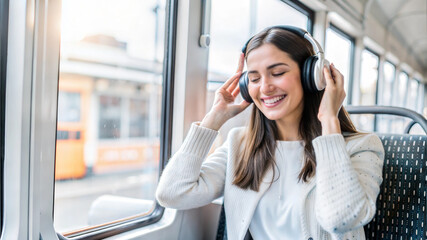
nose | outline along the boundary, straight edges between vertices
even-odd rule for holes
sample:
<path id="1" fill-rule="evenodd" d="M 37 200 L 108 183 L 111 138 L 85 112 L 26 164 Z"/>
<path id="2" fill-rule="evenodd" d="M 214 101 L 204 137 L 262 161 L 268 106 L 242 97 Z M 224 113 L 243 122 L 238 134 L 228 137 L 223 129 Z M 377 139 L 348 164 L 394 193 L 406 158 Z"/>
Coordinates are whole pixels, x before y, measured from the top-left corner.
<path id="1" fill-rule="evenodd" d="M 261 86 L 260 88 L 261 92 L 267 94 L 274 91 L 275 88 L 273 84 L 272 79 L 271 79 L 268 77 L 263 77 L 261 80 Z"/>

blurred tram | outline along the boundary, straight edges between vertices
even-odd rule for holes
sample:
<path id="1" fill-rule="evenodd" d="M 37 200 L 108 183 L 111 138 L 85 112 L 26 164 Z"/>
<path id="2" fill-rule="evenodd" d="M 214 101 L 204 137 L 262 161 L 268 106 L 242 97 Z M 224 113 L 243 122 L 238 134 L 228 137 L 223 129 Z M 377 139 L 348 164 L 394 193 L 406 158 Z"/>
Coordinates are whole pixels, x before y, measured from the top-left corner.
<path id="1" fill-rule="evenodd" d="M 325 58 L 334 63 L 344 76 L 346 95 L 344 104 L 358 130 L 376 133 L 384 143 L 386 154 L 382 189 L 377 202 L 377 214 L 368 225 L 364 226 L 366 239 L 400 239 L 427 240 L 427 175 L 427 0 L 185 0 L 0 0 L 0 184 L 1 240 L 18 239 L 183 239 L 227 239 L 222 197 L 208 205 L 197 209 L 179 210 L 161 207 L 154 197 L 159 178 L 171 155 L 179 149 L 192 123 L 201 120 L 212 106 L 215 92 L 236 70 L 238 57 L 243 46 L 250 37 L 266 27 L 276 25 L 291 25 L 307 30 L 325 50 Z M 221 127 L 210 153 L 223 143 L 232 128 L 247 125 L 251 106 Z"/>
<path id="2" fill-rule="evenodd" d="M 130 57 L 126 52 L 126 43 L 118 41 L 111 36 L 98 35 L 85 38 L 78 42 L 63 46 L 64 51 L 61 52 L 61 59 L 59 84 L 57 141 L 55 179 L 83 178 L 87 173 L 98 173 L 116 171 L 122 171 L 126 169 L 140 169 L 158 166 L 160 143 L 158 137 L 159 133 L 156 129 L 159 122 L 155 120 L 160 118 L 161 75 L 161 64 L 141 61 Z"/>

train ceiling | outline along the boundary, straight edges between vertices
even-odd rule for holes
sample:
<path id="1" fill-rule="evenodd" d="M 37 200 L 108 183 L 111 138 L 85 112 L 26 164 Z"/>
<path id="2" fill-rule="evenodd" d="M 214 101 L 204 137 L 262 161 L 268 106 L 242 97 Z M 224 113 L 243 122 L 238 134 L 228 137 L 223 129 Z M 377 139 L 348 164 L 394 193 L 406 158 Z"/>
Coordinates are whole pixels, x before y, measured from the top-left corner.
<path id="1" fill-rule="evenodd" d="M 380 20 L 390 32 L 403 42 L 407 49 L 409 54 L 412 54 L 422 67 L 425 73 L 427 70 L 427 0 L 365 0 L 365 2 L 375 1 L 374 4 L 376 4 L 383 13 Z"/>

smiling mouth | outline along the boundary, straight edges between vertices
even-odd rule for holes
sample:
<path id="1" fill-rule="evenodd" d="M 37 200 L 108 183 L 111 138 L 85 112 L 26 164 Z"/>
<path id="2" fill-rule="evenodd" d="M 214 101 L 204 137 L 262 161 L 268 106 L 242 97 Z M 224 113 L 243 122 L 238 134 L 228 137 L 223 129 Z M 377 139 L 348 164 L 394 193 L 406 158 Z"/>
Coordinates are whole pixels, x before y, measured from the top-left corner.
<path id="1" fill-rule="evenodd" d="M 284 99 L 285 99 L 286 95 L 281 95 L 283 96 L 279 96 L 271 98 L 265 99 L 261 99 L 264 104 L 268 107 L 272 107 L 277 105 L 278 104 Z"/>

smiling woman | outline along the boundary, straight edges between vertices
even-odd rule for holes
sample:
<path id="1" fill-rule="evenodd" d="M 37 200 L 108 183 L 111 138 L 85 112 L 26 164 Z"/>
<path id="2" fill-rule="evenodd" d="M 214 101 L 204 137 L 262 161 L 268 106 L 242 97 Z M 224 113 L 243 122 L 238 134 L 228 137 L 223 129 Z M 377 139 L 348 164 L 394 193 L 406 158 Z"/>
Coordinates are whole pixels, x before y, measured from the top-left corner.
<path id="1" fill-rule="evenodd" d="M 273 26 L 265 29 L 249 40 L 241 54 L 237 73 L 228 80 L 217 90 L 213 106 L 200 123 L 194 123 L 181 147 L 170 160 L 162 175 L 155 195 L 160 204 L 166 207 L 181 209 L 200 207 L 223 195 L 225 212 L 227 217 L 227 231 L 229 239 L 243 239 L 248 235 L 258 239 L 312 239 L 328 239 L 342 237 L 362 239 L 365 233 L 360 227 L 369 222 L 375 212 L 375 204 L 381 182 L 383 151 L 382 145 L 376 134 L 358 134 L 347 113 L 341 106 L 345 96 L 342 74 L 332 65 L 328 71 L 326 60 L 316 58 L 311 42 L 304 37 L 306 32 L 287 26 Z M 228 120 L 247 108 L 251 100 L 255 103 L 248 126 L 233 129 L 229 134 L 225 143 L 208 157 L 206 156 L 220 127 Z M 327 87 L 312 91 L 300 82 L 318 81 L 325 78 Z M 249 96 L 244 96 L 246 101 L 235 103 L 239 89 L 248 87 Z M 247 60 L 248 74 L 243 74 L 243 85 L 240 78 L 245 55 Z M 323 67 L 320 78 L 316 75 L 318 63 Z M 367 179 L 359 176 L 369 171 L 371 175 Z M 294 194 L 283 194 L 283 190 L 292 189 Z M 320 48 L 316 48 L 316 54 L 323 54 Z M 309 194 L 313 187 L 316 194 Z"/>

